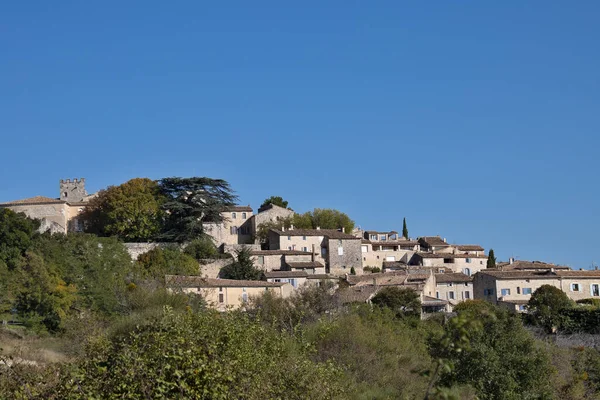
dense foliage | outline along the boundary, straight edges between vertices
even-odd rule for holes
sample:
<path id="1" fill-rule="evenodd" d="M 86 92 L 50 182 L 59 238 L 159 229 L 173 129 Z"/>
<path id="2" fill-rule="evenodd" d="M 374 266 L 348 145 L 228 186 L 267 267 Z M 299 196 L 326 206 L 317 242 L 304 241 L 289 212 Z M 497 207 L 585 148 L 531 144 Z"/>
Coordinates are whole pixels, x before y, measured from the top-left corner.
<path id="1" fill-rule="evenodd" d="M 219 179 L 213 179 L 204 177 L 182 178 L 174 177 L 161 179 L 159 183 L 160 191 L 166 198 L 163 208 L 167 214 L 163 231 L 158 237 L 162 240 L 183 243 L 188 242 L 202 236 L 204 232 L 202 223 L 220 223 L 223 219 L 221 213 L 226 207 L 234 205 L 237 198 L 227 181 Z"/>
<path id="2" fill-rule="evenodd" d="M 406 221 L 406 218 L 403 218 L 403 224 L 402 235 L 405 239 L 409 239 L 409 234 Z"/>
<path id="3" fill-rule="evenodd" d="M 99 191 L 98 195 L 89 202 L 81 216 L 86 232 L 92 233 L 102 236 L 116 236 L 125 241 L 134 242 L 148 241 L 156 237 L 160 231 L 165 215 L 161 208 L 166 199 L 162 194 L 157 183 L 147 178 L 135 178 L 117 186 L 111 186 L 104 190 Z"/>
<path id="4" fill-rule="evenodd" d="M 487 263 L 486 264 L 486 268 L 496 268 L 496 260 L 497 262 L 493 249 L 490 249 L 488 255 Z"/>
<path id="5" fill-rule="evenodd" d="M 301 214 L 295 214 L 292 220 L 292 223 L 295 228 L 310 229 L 315 229 L 319 227 L 323 229 L 339 229 L 343 228 L 346 233 L 352 233 L 354 226 L 354 221 L 346 214 L 340 211 L 333 209 L 323 209 L 315 208 L 311 213 L 311 211 Z"/>
<path id="6" fill-rule="evenodd" d="M 532 295 L 528 303 L 528 308 L 530 316 L 536 324 L 543 327 L 549 332 L 559 327 L 565 315 L 563 311 L 574 306 L 574 302 L 568 298 L 568 297 L 563 291 L 556 287 L 551 285 L 541 285 Z"/>
<path id="7" fill-rule="evenodd" d="M 379 291 L 377 293 L 372 299 L 372 303 L 381 307 L 386 307 L 390 309 L 399 316 L 419 317 L 421 314 L 421 302 L 418 294 L 415 290 L 408 288 L 401 288 L 393 286 L 385 287 Z"/>
<path id="8" fill-rule="evenodd" d="M 288 201 L 284 200 L 281 196 L 272 196 L 264 200 L 260 207 L 261 208 L 267 206 L 271 204 L 284 208 L 288 208 Z"/>
<path id="9" fill-rule="evenodd" d="M 244 280 L 260 280 L 262 276 L 263 272 L 255 267 L 249 249 L 244 246 L 236 251 L 235 261 L 223 267 L 220 272 L 220 277 L 225 279 Z"/>

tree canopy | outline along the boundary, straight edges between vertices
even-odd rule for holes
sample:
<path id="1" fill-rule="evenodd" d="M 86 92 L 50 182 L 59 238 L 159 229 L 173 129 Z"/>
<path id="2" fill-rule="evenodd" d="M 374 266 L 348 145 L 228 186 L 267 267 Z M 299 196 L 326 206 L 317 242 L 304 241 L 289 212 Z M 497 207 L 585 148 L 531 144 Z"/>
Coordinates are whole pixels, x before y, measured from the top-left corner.
<path id="1" fill-rule="evenodd" d="M 144 279 L 153 279 L 162 281 L 167 274 L 174 275 L 200 275 L 200 269 L 198 261 L 190 255 L 183 252 L 175 246 L 172 245 L 164 248 L 157 247 L 139 256 L 134 266 L 134 271 L 139 278 Z"/>
<path id="2" fill-rule="evenodd" d="M 244 280 L 260 280 L 262 276 L 262 271 L 256 268 L 251 258 L 250 252 L 249 248 L 243 247 L 236 251 L 236 260 L 222 268 L 220 272 L 220 277 L 225 279 Z"/>
<path id="3" fill-rule="evenodd" d="M 563 311 L 574 306 L 574 302 L 560 289 L 551 285 L 542 285 L 532 294 L 527 307 L 531 317 L 533 318 L 535 322 L 549 331 L 560 324 Z"/>
<path id="4" fill-rule="evenodd" d="M 292 219 L 292 223 L 295 228 L 308 229 L 315 229 L 319 227 L 323 229 L 338 229 L 343 228 L 346 233 L 351 234 L 354 228 L 354 221 L 346 214 L 340 211 L 333 209 L 323 209 L 315 208 L 311 213 L 311 211 L 301 214 L 295 214 Z"/>
<path id="5" fill-rule="evenodd" d="M 421 315 L 421 302 L 418 294 L 415 290 L 408 288 L 401 288 L 392 286 L 390 287 L 385 287 L 377 292 L 377 294 L 372 298 L 371 302 L 376 305 L 389 308 L 395 312 L 399 316 L 411 316 L 416 317 Z"/>
<path id="6" fill-rule="evenodd" d="M 486 263 L 486 268 L 496 268 L 496 258 L 493 249 L 490 249 L 488 254 L 487 265 Z"/>
<path id="7" fill-rule="evenodd" d="M 102 236 L 117 236 L 123 240 L 132 242 L 141 241 L 148 241 L 154 239 L 160 231 L 165 214 L 161 207 L 166 199 L 161 193 L 156 182 L 147 178 L 135 178 L 117 186 L 111 186 L 99 192 L 97 197 L 91 199 L 81 216 L 84 223 L 85 231 Z"/>
<path id="8" fill-rule="evenodd" d="M 220 223 L 223 219 L 221 213 L 229 206 L 234 205 L 237 198 L 230 186 L 225 180 L 202 177 L 183 178 L 173 177 L 161 179 L 159 183 L 160 191 L 167 198 L 162 207 L 167 214 L 164 229 L 159 238 L 166 241 L 184 243 L 200 237 L 204 234 L 203 223 Z"/>
<path id="9" fill-rule="evenodd" d="M 30 219 L 24 213 L 18 213 L 6 208 L 0 208 L 0 263 L 4 262 L 7 266 L 12 267 L 18 262 L 19 258 L 25 254 L 25 252 L 29 247 L 36 232 L 40 225 L 39 221 Z"/>
<path id="10" fill-rule="evenodd" d="M 266 206 L 270 204 L 276 205 L 283 208 L 288 208 L 288 201 L 286 201 L 280 196 L 272 196 L 264 200 L 260 207 L 261 208 Z"/>

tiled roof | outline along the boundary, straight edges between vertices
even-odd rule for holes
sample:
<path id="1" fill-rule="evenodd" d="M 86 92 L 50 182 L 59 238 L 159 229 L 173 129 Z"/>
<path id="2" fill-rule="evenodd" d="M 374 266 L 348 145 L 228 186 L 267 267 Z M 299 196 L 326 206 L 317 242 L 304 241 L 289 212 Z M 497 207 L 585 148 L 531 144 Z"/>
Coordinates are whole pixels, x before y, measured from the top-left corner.
<path id="1" fill-rule="evenodd" d="M 0 205 L 4 206 L 15 205 L 27 205 L 42 204 L 57 203 L 55 204 L 61 203 L 65 203 L 67 202 L 59 199 L 42 196 L 37 196 L 33 197 L 4 203 L 2 203 Z"/>
<path id="2" fill-rule="evenodd" d="M 472 277 L 465 275 L 467 274 L 459 273 L 437 273 L 436 275 L 435 273 L 436 282 L 439 283 L 463 282 L 470 282 L 473 280 Z"/>
<path id="3" fill-rule="evenodd" d="M 543 262 L 539 261 L 535 261 L 515 260 L 512 264 L 507 262 L 499 263 L 498 262 L 497 267 L 503 270 L 535 270 L 558 269 L 569 270 L 570 268 L 566 266 L 562 266 Z"/>
<path id="4" fill-rule="evenodd" d="M 308 252 L 297 250 L 254 250 L 249 253 L 252 255 L 260 256 L 279 255 L 302 255 L 311 256 L 313 252 Z"/>
<path id="5" fill-rule="evenodd" d="M 424 243 L 427 247 L 436 246 L 440 247 L 441 246 L 449 246 L 441 237 L 437 236 L 427 236 L 423 237 L 419 237 L 418 240 L 419 242 Z"/>
<path id="6" fill-rule="evenodd" d="M 364 303 L 368 301 L 377 292 L 378 288 L 374 286 L 363 286 L 359 287 L 351 287 L 343 289 L 338 291 L 337 295 L 341 302 L 342 303 L 352 303 L 359 302 Z"/>
<path id="7" fill-rule="evenodd" d="M 348 275 L 346 281 L 351 285 L 373 285 L 374 283 L 378 285 L 389 285 L 391 284 L 398 285 L 402 284 L 406 282 L 408 276 L 406 272 L 402 272 L 398 273 L 375 273 L 360 275 Z"/>
<path id="8" fill-rule="evenodd" d="M 294 229 L 292 230 L 281 231 L 279 230 L 271 230 L 281 236 L 323 236 L 332 239 L 362 240 L 361 239 L 352 235 L 344 233 L 340 231 L 333 229 Z"/>
<path id="9" fill-rule="evenodd" d="M 326 274 L 308 274 L 307 279 L 335 279 L 339 280 L 340 278 L 338 277 Z"/>
<path id="10" fill-rule="evenodd" d="M 195 287 L 202 288 L 225 287 L 279 287 L 284 285 L 284 283 L 274 283 L 262 281 L 242 280 L 220 279 L 206 278 L 199 276 L 165 275 L 166 287 L 173 287 L 188 288 Z"/>
<path id="11" fill-rule="evenodd" d="M 484 248 L 479 245 L 457 245 L 455 246 L 458 250 L 463 251 L 484 251 Z"/>
<path id="12" fill-rule="evenodd" d="M 306 271 L 277 271 L 276 270 L 269 272 L 265 272 L 264 274 L 266 278 L 292 278 L 307 277 L 308 275 Z"/>
<path id="13" fill-rule="evenodd" d="M 316 268 L 324 268 L 323 264 L 317 261 L 311 261 L 309 262 L 287 262 L 286 264 L 291 268 L 295 269 Z"/>
<path id="14" fill-rule="evenodd" d="M 422 305 L 427 305 L 425 306 L 432 305 L 443 305 L 448 304 L 448 301 L 442 299 L 438 299 L 433 297 L 427 296 L 423 296 L 422 303 Z"/>
<path id="15" fill-rule="evenodd" d="M 224 211 L 227 212 L 251 212 L 254 210 L 249 206 L 250 205 L 246 206 L 234 205 L 236 206 L 232 206 L 226 207 Z"/>
<path id="16" fill-rule="evenodd" d="M 396 231 L 383 232 L 381 231 L 364 231 L 365 233 L 370 234 L 398 234 L 398 232 Z"/>
<path id="17" fill-rule="evenodd" d="M 483 254 L 482 255 L 468 254 L 462 254 L 440 253 L 418 252 L 414 255 L 424 258 L 434 259 L 445 258 L 451 259 L 464 258 L 487 258 L 487 256 Z"/>
<path id="18" fill-rule="evenodd" d="M 483 270 L 478 273 L 490 275 L 498 279 L 550 279 L 573 278 L 593 278 L 600 279 L 600 270 L 556 270 L 553 272 L 549 270 L 542 271 L 520 270 L 503 271 L 495 269 L 497 270 Z"/>
<path id="19" fill-rule="evenodd" d="M 379 246 L 379 245 L 384 246 L 411 246 L 413 247 L 420 244 L 418 241 L 412 241 L 404 240 L 406 241 L 399 240 L 393 241 L 389 240 L 391 241 L 375 241 L 371 242 L 372 245 Z"/>

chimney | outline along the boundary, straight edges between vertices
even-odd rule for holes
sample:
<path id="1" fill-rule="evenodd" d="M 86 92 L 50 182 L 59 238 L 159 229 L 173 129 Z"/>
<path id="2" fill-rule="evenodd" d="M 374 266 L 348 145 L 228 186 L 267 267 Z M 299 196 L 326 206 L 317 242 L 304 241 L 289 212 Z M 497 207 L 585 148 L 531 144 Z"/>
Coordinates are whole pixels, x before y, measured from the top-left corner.
<path id="1" fill-rule="evenodd" d="M 550 268 L 550 272 L 553 273 L 555 272 L 555 270 L 552 266 L 552 268 Z"/>
<path id="2" fill-rule="evenodd" d="M 447 243 L 447 242 L 446 238 L 443 238 L 443 242 L 446 243 Z"/>
<path id="3" fill-rule="evenodd" d="M 514 262 L 514 259 L 515 258 L 511 257 L 509 259 L 509 263 L 511 266 Z"/>
<path id="4" fill-rule="evenodd" d="M 321 229 L 319 225 L 318 227 L 317 225 L 316 230 L 320 230 Z"/>
<path id="5" fill-rule="evenodd" d="M 345 233 L 345 229 L 343 226 L 341 229 L 342 234 L 343 233 Z"/>
<path id="6" fill-rule="evenodd" d="M 290 226 L 290 230 L 294 230 L 294 226 L 292 223 Z"/>

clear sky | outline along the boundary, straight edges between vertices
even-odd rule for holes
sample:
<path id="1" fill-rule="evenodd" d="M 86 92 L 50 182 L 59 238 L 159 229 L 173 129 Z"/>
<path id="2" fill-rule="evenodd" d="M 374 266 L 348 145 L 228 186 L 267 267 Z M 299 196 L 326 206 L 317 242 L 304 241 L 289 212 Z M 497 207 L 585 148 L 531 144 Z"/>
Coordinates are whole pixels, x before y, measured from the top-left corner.
<path id="1" fill-rule="evenodd" d="M 305 1 L 299 2 L 101 1 L 3 1 L 0 8 L 0 202 L 38 195 L 57 196 L 59 178 L 86 177 L 89 192 L 136 177 L 205 176 L 229 180 L 242 202 L 256 208 L 269 195 L 282 195 L 296 211 L 332 207 L 346 212 L 365 230 L 401 230 L 403 217 L 407 218 L 410 236 L 441 235 L 451 243 L 479 243 L 504 260 L 511 256 L 567 264 L 576 268 L 589 268 L 592 262 L 600 263 L 597 230 L 600 223 L 597 153 L 600 142 L 600 2 L 596 1 L 462 1 Z"/>

